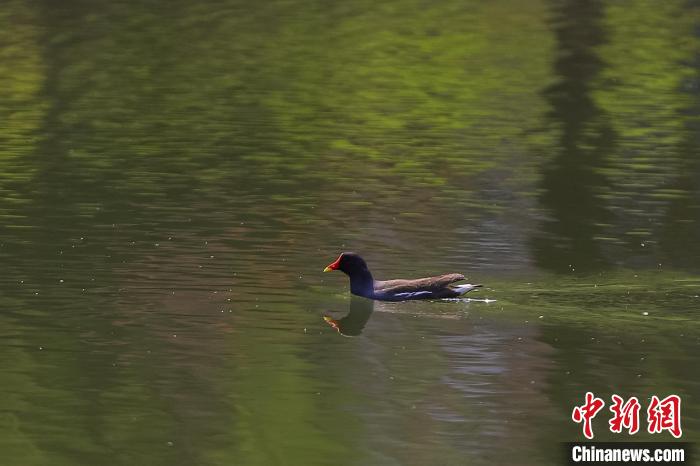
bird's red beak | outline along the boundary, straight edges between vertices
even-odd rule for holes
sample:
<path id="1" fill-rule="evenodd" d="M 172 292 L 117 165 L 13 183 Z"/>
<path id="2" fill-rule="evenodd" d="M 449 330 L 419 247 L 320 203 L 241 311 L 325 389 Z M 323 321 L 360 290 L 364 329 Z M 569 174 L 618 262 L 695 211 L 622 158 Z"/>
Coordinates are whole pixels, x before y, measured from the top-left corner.
<path id="1" fill-rule="evenodd" d="M 324 272 L 329 272 L 338 269 L 342 257 L 342 253 L 335 261 L 327 266 L 323 271 Z"/>

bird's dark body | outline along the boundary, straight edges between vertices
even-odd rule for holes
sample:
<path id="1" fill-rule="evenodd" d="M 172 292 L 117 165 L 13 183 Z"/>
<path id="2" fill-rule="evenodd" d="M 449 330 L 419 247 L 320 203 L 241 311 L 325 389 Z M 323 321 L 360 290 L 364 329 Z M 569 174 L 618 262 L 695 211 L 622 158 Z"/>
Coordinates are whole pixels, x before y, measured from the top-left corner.
<path id="1" fill-rule="evenodd" d="M 366 298 L 385 301 L 399 301 L 425 299 L 440 299 L 457 297 L 481 286 L 468 284 L 456 285 L 455 283 L 466 279 L 464 275 L 455 273 L 416 279 L 400 279 L 381 281 L 374 279 L 365 262 L 359 255 L 352 253 L 343 253 L 336 262 L 327 268 L 331 270 L 341 270 L 349 276 L 350 280 L 351 293 Z"/>

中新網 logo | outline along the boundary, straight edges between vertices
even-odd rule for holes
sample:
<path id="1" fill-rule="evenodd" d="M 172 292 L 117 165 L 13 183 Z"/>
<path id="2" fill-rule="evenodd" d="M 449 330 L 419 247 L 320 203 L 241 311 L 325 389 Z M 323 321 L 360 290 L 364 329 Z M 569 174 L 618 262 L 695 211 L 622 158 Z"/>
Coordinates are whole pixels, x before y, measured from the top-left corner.
<path id="1" fill-rule="evenodd" d="M 653 394 L 646 410 L 647 431 L 651 434 L 667 431 L 676 438 L 680 438 L 682 434 L 681 423 L 681 398 L 677 395 L 670 395 L 662 399 Z M 612 403 L 608 409 L 613 413 L 608 422 L 610 431 L 614 433 L 622 433 L 624 429 L 632 436 L 640 430 L 640 417 L 641 405 L 637 397 L 631 397 L 625 401 L 622 397 L 612 394 Z M 586 392 L 585 401 L 582 405 L 575 406 L 572 412 L 572 421 L 582 424 L 583 435 L 588 439 L 594 439 L 592 420 L 604 407 L 605 403 L 602 399 L 597 397 L 591 392 Z"/>

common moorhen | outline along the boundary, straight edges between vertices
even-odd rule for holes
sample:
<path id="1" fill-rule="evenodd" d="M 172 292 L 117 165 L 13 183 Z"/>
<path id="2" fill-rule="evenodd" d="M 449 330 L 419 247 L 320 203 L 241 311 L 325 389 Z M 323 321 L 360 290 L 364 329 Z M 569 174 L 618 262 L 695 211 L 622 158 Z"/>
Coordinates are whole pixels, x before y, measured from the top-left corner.
<path id="1" fill-rule="evenodd" d="M 365 261 L 357 254 L 350 252 L 344 252 L 332 263 L 325 268 L 324 272 L 339 270 L 348 275 L 350 279 L 350 286 L 352 294 L 372 299 L 386 301 L 398 301 L 422 299 L 437 299 L 458 297 L 482 285 L 464 284 L 457 285 L 453 283 L 465 280 L 464 275 L 456 273 L 417 279 L 400 279 L 383 281 L 375 280 L 369 270 Z"/>

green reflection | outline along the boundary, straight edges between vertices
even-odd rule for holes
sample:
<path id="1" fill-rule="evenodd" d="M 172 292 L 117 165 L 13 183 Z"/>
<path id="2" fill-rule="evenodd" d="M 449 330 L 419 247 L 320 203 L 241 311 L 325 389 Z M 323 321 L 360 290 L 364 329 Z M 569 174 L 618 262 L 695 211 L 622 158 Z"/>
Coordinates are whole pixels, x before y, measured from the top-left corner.
<path id="1" fill-rule="evenodd" d="M 268 2 L 263 5 L 243 1 L 105 2 L 11 0 L 0 3 L 0 193 L 1 331 L 0 446 L 4 464 L 464 464 L 548 463 L 561 432 L 576 434 L 565 411 L 582 390 L 624 390 L 641 397 L 652 391 L 675 391 L 698 397 L 695 367 L 699 208 L 697 99 L 698 10 L 685 2 L 458 2 Z M 344 309 L 345 287 L 321 281 L 317 259 L 358 247 L 389 276 L 422 276 L 454 270 L 484 282 L 496 303 L 404 303 L 373 310 L 349 304 L 352 339 L 340 338 L 319 319 L 319 309 Z M 686 432 L 698 433 L 698 410 L 687 411 Z M 593 273 L 622 266 L 618 275 Z"/>

